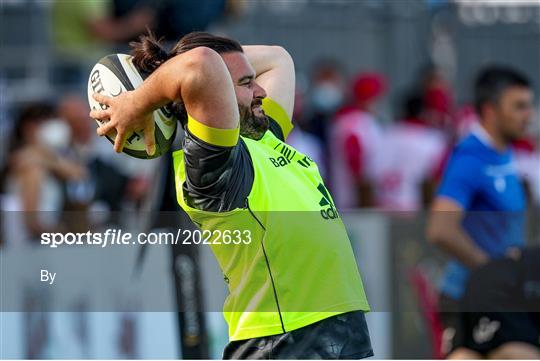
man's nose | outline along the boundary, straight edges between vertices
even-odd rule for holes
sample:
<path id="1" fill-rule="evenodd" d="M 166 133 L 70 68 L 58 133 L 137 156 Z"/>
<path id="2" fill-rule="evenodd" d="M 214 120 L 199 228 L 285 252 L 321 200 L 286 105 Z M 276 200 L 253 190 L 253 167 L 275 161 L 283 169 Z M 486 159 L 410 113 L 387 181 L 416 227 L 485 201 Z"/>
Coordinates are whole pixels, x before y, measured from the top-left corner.
<path id="1" fill-rule="evenodd" d="M 256 83 L 255 82 L 254 98 L 265 98 L 267 95 L 265 90 L 260 86 Z"/>

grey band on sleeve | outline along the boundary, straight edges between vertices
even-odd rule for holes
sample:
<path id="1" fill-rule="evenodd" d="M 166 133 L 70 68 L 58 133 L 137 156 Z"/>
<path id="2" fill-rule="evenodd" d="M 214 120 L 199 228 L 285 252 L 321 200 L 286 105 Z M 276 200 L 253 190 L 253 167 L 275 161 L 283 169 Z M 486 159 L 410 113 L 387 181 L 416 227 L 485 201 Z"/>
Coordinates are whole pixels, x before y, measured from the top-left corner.
<path id="1" fill-rule="evenodd" d="M 186 180 L 183 186 L 186 200 L 191 207 L 205 211 L 222 212 L 244 207 L 245 201 L 251 190 L 254 178 L 254 172 L 252 162 L 247 147 L 241 137 L 235 147 L 224 147 L 208 144 L 186 131 L 183 145 L 186 171 Z"/>

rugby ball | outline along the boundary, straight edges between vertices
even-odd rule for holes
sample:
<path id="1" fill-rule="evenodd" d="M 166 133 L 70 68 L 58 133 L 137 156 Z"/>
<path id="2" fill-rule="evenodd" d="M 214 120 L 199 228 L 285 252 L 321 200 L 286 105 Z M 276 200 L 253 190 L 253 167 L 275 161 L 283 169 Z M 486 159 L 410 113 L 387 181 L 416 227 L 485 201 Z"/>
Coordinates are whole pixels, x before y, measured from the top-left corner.
<path id="1" fill-rule="evenodd" d="M 146 76 L 138 71 L 132 62 L 132 56 L 124 54 L 112 54 L 104 57 L 95 65 L 91 71 L 88 82 L 88 99 L 90 108 L 94 110 L 105 109 L 108 107 L 100 103 L 93 99 L 92 94 L 99 93 L 114 97 L 117 96 L 123 92 L 133 90 L 142 84 Z M 177 120 L 167 106 L 153 111 L 153 117 L 155 124 L 155 132 L 156 150 L 154 154 L 150 155 L 146 153 L 144 138 L 142 132 L 136 132 L 126 140 L 123 150 L 123 152 L 131 156 L 142 159 L 149 159 L 158 157 L 164 154 L 169 150 L 174 139 L 177 125 Z M 114 135 L 106 135 L 110 142 L 114 143 Z M 102 121 L 95 119 L 99 127 L 102 123 Z"/>

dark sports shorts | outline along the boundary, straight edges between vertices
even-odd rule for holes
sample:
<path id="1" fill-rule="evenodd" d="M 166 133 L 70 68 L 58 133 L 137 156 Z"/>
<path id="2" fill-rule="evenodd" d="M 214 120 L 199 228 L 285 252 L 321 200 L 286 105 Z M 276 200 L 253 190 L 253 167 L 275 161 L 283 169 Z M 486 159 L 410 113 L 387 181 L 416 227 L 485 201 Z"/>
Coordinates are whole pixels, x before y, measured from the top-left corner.
<path id="1" fill-rule="evenodd" d="M 443 296 L 440 301 L 441 317 L 445 330 L 443 336 L 443 352 L 448 353 L 460 347 L 465 347 L 484 355 L 494 350 L 498 347 L 508 342 L 521 342 L 530 344 L 540 348 L 540 247 L 524 251 L 520 260 L 502 259 L 495 260 L 471 274 L 465 294 L 461 302 L 453 300 Z"/>
<path id="2" fill-rule="evenodd" d="M 277 335 L 229 342 L 225 348 L 222 359 L 359 359 L 374 356 L 364 312 L 360 311 L 355 311 L 334 316 L 296 330 Z"/>

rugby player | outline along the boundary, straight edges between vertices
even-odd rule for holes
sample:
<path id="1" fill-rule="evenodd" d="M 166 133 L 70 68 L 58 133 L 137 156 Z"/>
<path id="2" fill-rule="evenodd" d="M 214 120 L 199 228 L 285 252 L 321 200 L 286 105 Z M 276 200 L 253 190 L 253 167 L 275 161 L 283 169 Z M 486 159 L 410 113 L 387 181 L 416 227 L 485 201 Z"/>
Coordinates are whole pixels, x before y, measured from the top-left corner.
<path id="1" fill-rule="evenodd" d="M 446 252 L 452 259 L 447 266 L 440 292 L 440 302 L 441 318 L 445 328 L 443 336 L 443 352 L 451 358 L 462 358 L 475 357 L 459 338 L 461 326 L 460 303 L 470 271 L 487 263 L 491 258 L 516 257 L 524 244 L 524 212 L 526 205 L 523 185 L 515 167 L 510 146 L 512 141 L 522 136 L 532 115 L 533 95 L 528 79 L 512 69 L 495 65 L 483 70 L 478 76 L 475 86 L 475 105 L 480 120 L 469 134 L 456 146 L 450 159 L 437 196 L 433 204 L 427 230 L 427 238 Z"/>
<path id="2" fill-rule="evenodd" d="M 148 153 L 154 152 L 152 111 L 171 103 L 186 131 L 183 149 L 174 153 L 174 161 L 178 203 L 202 230 L 221 231 L 249 231 L 250 244 L 211 246 L 230 290 L 224 308 L 224 315 L 229 325 L 229 342 L 224 351 L 223 358 L 303 358 L 363 358 L 373 355 L 364 314 L 369 308 L 351 246 L 343 224 L 314 162 L 284 142 L 292 128 L 291 117 L 294 100 L 295 76 L 293 59 L 283 48 L 275 46 L 243 46 L 231 39 L 198 32 L 185 35 L 169 53 L 150 34 L 134 45 L 134 65 L 141 71 L 151 74 L 140 87 L 113 98 L 98 94 L 93 97 L 109 109 L 91 112 L 91 117 L 109 121 L 98 129 L 99 136 L 117 131 L 114 149 L 120 152 L 126 138 L 134 131 L 144 131 Z"/>

